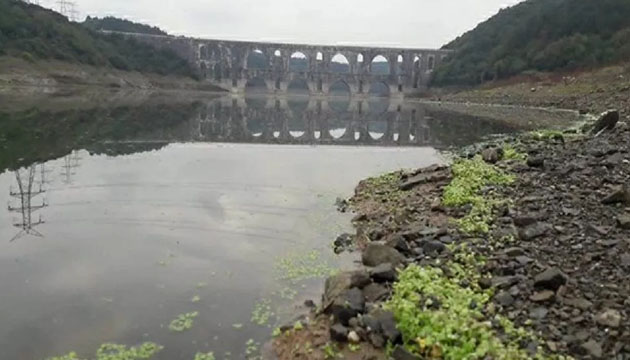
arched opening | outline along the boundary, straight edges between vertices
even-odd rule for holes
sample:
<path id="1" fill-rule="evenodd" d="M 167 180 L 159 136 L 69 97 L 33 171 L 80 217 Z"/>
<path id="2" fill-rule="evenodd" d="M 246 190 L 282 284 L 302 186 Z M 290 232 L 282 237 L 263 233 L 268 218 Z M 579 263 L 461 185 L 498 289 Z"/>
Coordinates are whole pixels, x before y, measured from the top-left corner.
<path id="1" fill-rule="evenodd" d="M 274 56 L 279 57 L 283 56 L 282 55 L 281 51 L 279 50 L 275 50 L 274 55 Z"/>
<path id="2" fill-rule="evenodd" d="M 221 81 L 222 77 L 222 68 L 220 63 L 218 63 L 213 66 L 213 74 L 215 81 Z"/>
<path id="3" fill-rule="evenodd" d="M 294 72 L 304 72 L 308 71 L 308 59 L 306 55 L 301 52 L 296 52 L 291 55 L 291 56 L 289 60 L 289 71 Z"/>
<path id="4" fill-rule="evenodd" d="M 397 58 L 396 69 L 396 73 L 399 75 L 404 73 L 404 59 L 402 55 L 403 54 L 399 54 Z"/>
<path id="5" fill-rule="evenodd" d="M 201 62 L 200 65 L 200 69 L 201 77 L 205 79 L 206 77 L 207 79 L 207 67 L 205 62 Z"/>
<path id="6" fill-rule="evenodd" d="M 300 95 L 308 95 L 310 91 L 309 90 L 307 81 L 303 79 L 300 78 L 292 80 L 288 85 L 287 90 L 288 93 Z"/>
<path id="7" fill-rule="evenodd" d="M 414 58 L 413 69 L 413 88 L 419 88 L 420 78 L 421 59 L 420 57 L 416 55 Z"/>
<path id="8" fill-rule="evenodd" d="M 378 55 L 373 58 L 373 59 L 371 63 L 371 69 L 370 73 L 373 75 L 390 75 L 390 68 L 388 60 L 383 56 L 382 55 Z"/>
<path id="9" fill-rule="evenodd" d="M 390 89 L 388 85 L 386 83 L 382 82 L 375 82 L 370 84 L 369 95 L 373 97 L 389 97 L 390 93 Z"/>
<path id="10" fill-rule="evenodd" d="M 269 68 L 269 62 L 267 58 L 261 50 L 255 49 L 248 54 L 247 61 L 247 65 L 248 69 L 253 70 L 264 70 Z"/>
<path id="11" fill-rule="evenodd" d="M 434 69 L 435 63 L 435 57 L 432 55 L 428 57 L 428 70 L 431 71 Z"/>
<path id="12" fill-rule="evenodd" d="M 205 45 L 201 45 L 199 48 L 199 59 L 204 60 L 208 59 L 208 51 L 206 46 Z"/>
<path id="13" fill-rule="evenodd" d="M 249 79 L 246 84 L 245 89 L 246 93 L 253 93 L 251 94 L 260 93 L 264 93 L 268 91 L 266 83 L 262 78 L 257 77 L 255 78 Z"/>
<path id="14" fill-rule="evenodd" d="M 347 97 L 349 98 L 351 94 L 350 90 L 350 86 L 344 81 L 342 80 L 338 80 L 329 86 L 329 95 L 337 97 Z"/>
<path id="15" fill-rule="evenodd" d="M 358 54 L 357 57 L 357 63 L 362 63 L 364 62 L 364 58 L 363 54 Z"/>
<path id="16" fill-rule="evenodd" d="M 333 73 L 341 74 L 345 74 L 350 72 L 350 66 L 348 60 L 343 54 L 339 53 L 338 53 L 332 57 L 330 67 L 330 71 Z"/>
<path id="17" fill-rule="evenodd" d="M 316 60 L 319 61 L 323 61 L 323 56 L 322 52 L 317 52 L 316 56 Z"/>

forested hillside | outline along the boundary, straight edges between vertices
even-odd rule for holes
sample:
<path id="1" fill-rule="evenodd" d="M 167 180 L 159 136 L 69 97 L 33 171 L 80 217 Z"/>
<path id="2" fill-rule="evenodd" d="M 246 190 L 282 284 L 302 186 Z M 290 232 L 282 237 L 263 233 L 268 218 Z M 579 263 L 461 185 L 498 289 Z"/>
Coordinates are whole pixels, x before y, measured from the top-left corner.
<path id="1" fill-rule="evenodd" d="M 504 78 L 530 71 L 544 71 L 569 70 L 593 67 L 618 61 L 630 59 L 630 0 L 528 0 L 517 5 L 502 10 L 496 15 L 443 47 L 456 51 L 434 73 L 433 85 L 472 85 L 487 81 Z"/>
<path id="2" fill-rule="evenodd" d="M 109 67 L 125 70 L 189 76 L 194 76 L 194 71 L 185 60 L 168 50 L 157 50 L 150 46 L 119 35 L 103 34 L 89 29 L 77 23 L 70 22 L 63 16 L 53 11 L 17 0 L 0 0 L 0 55 L 8 55 L 23 58 L 30 61 L 38 59 L 53 59 L 67 62 Z"/>
<path id="3" fill-rule="evenodd" d="M 155 35 L 167 35 L 167 33 L 157 27 L 153 27 L 148 25 L 137 23 L 130 21 L 109 16 L 101 19 L 97 17 L 92 17 L 88 16 L 82 24 L 87 27 L 93 30 L 102 30 L 123 32 L 148 34 Z"/>

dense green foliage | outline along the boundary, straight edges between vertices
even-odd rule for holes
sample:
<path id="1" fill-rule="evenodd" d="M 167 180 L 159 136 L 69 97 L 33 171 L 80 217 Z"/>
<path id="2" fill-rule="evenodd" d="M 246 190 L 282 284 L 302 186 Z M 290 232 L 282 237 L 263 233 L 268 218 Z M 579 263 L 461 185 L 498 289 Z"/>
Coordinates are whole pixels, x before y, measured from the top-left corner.
<path id="1" fill-rule="evenodd" d="M 56 12 L 16 0 L 0 0 L 0 55 L 10 55 L 24 58 L 28 60 L 41 59 L 54 59 L 74 63 L 112 67 L 122 70 L 130 70 L 163 74 L 173 74 L 191 76 L 195 73 L 185 60 L 168 50 L 159 50 L 121 35 L 99 33 L 72 22 Z"/>
<path id="2" fill-rule="evenodd" d="M 102 30 L 122 32 L 147 34 L 156 35 L 167 35 L 167 33 L 157 27 L 155 27 L 109 16 L 102 18 L 88 16 L 82 24 L 83 25 L 93 30 Z"/>
<path id="3" fill-rule="evenodd" d="M 445 46 L 455 52 L 434 72 L 433 85 L 473 85 L 486 81 L 500 79 L 530 71 L 570 70 L 591 67 L 630 58 L 630 0 L 528 0 L 517 5 L 502 10 L 496 15 Z"/>

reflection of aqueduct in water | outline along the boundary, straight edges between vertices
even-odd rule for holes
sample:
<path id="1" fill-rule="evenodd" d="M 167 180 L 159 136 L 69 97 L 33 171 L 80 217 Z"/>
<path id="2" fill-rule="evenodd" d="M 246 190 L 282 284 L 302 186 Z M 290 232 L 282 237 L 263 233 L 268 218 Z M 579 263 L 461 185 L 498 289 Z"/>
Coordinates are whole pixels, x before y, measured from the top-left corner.
<path id="1" fill-rule="evenodd" d="M 435 145 L 426 122 L 425 114 L 422 106 L 400 102 L 393 102 L 383 99 L 379 101 L 355 100 L 348 101 L 329 99 L 301 98 L 250 97 L 246 98 L 224 98 L 203 104 L 198 118 L 194 120 L 191 129 L 191 138 L 196 141 L 238 142 L 249 143 L 361 145 L 404 146 Z"/>

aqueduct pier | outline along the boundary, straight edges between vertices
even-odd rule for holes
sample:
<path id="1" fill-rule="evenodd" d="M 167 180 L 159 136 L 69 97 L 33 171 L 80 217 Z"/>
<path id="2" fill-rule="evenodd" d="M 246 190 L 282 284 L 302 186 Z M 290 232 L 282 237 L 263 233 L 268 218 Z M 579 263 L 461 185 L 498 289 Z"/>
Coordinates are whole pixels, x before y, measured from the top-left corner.
<path id="1" fill-rule="evenodd" d="M 183 37 L 136 34 L 125 34 L 156 47 L 171 49 L 184 58 L 197 69 L 203 78 L 215 85 L 233 92 L 244 92 L 249 83 L 256 82 L 263 85 L 268 92 L 279 94 L 290 92 L 292 84 L 298 82 L 312 95 L 329 95 L 334 84 L 340 85 L 346 88 L 352 96 L 369 95 L 376 85 L 384 86 L 389 96 L 401 96 L 422 91 L 429 83 L 432 71 L 449 55 L 450 50 L 318 45 L 237 41 L 203 39 Z"/>

